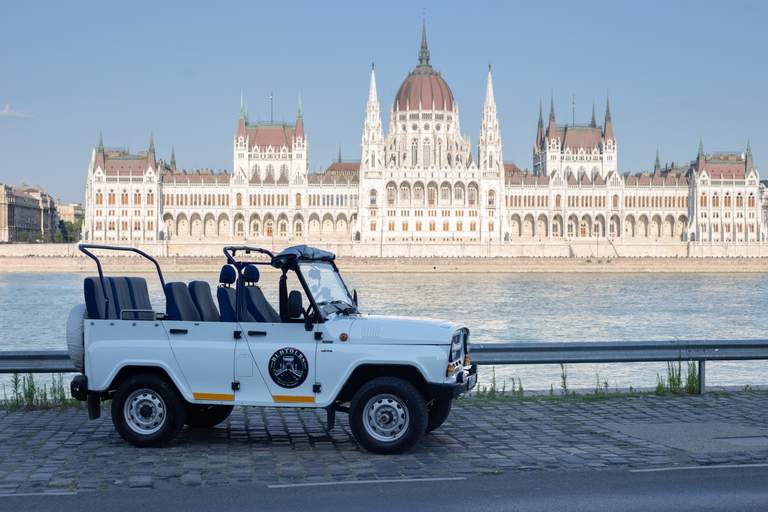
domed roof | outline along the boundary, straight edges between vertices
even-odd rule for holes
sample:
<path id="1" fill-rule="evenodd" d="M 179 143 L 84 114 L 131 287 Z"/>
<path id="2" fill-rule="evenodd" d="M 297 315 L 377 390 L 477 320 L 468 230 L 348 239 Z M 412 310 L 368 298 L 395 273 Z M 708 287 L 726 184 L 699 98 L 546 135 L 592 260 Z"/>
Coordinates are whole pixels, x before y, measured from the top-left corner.
<path id="1" fill-rule="evenodd" d="M 429 65 L 429 52 L 427 48 L 425 27 L 423 27 L 422 42 L 419 54 L 419 65 L 408 75 L 399 88 L 395 98 L 394 105 L 395 111 L 418 110 L 418 109 L 429 110 L 433 109 L 433 101 L 435 110 L 453 110 L 453 96 L 450 88 L 440 74 Z"/>

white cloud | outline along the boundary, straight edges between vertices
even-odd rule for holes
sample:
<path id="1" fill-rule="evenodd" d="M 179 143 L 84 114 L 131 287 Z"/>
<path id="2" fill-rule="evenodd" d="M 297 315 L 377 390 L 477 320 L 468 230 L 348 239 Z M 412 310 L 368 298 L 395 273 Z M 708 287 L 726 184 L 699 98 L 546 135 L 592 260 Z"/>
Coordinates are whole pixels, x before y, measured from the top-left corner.
<path id="1" fill-rule="evenodd" d="M 10 104 L 7 104 L 4 110 L 0 110 L 0 117 L 28 118 L 31 118 L 32 116 L 24 112 L 12 110 L 10 107 Z"/>

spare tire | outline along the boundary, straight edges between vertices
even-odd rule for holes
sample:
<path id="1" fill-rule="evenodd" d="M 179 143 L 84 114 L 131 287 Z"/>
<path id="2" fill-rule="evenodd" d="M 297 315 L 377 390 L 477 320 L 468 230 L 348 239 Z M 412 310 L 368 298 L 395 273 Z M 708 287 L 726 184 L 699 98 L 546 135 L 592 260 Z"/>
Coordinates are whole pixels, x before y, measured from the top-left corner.
<path id="1" fill-rule="evenodd" d="M 79 372 L 83 372 L 84 338 L 84 319 L 87 318 L 87 310 L 85 304 L 78 304 L 71 310 L 67 320 L 66 333 L 67 348 L 71 360 L 74 366 Z"/>

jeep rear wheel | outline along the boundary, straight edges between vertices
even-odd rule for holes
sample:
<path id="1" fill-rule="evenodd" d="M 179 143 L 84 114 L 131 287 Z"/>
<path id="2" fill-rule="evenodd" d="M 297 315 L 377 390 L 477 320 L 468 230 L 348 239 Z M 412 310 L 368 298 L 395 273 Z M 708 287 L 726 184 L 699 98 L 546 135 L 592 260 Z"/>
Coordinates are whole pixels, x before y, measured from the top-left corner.
<path id="1" fill-rule="evenodd" d="M 129 378 L 119 386 L 114 396 L 112 406 L 112 420 L 117 431 L 124 440 L 138 447 L 161 446 L 167 444 L 179 433 L 185 422 L 186 413 L 183 402 L 175 388 L 165 378 L 151 374 L 140 374 Z"/>
<path id="2" fill-rule="evenodd" d="M 425 432 L 427 424 L 427 408 L 423 397 L 413 385 L 402 379 L 391 377 L 381 377 L 373 380 L 364 385 L 354 396 L 350 404 L 349 421 L 351 430 L 358 443 L 367 450 L 379 454 L 395 454 L 407 451 L 420 441 Z"/>
<path id="3" fill-rule="evenodd" d="M 191 427 L 196 428 L 209 428 L 219 424 L 226 420 L 233 410 L 233 405 L 220 405 L 190 404 L 186 404 L 186 424 Z"/>

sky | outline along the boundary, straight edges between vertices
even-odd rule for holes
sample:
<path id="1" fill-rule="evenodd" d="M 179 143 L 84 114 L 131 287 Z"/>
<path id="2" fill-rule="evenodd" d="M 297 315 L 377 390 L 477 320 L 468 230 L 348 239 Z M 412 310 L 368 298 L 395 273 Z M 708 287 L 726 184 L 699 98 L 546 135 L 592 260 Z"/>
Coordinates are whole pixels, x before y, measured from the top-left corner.
<path id="1" fill-rule="evenodd" d="M 299 94 L 302 100 L 310 172 L 325 169 L 338 158 L 340 148 L 344 161 L 360 161 L 360 144 L 373 62 L 385 131 L 388 126 L 390 106 L 402 81 L 417 64 L 424 21 L 432 64 L 449 84 L 460 111 L 461 131 L 477 144 L 490 63 L 505 160 L 530 169 L 540 103 L 546 121 L 552 96 L 558 124 L 590 122 L 593 101 L 598 124 L 603 124 L 608 94 L 621 173 L 651 172 L 657 149 L 662 163 L 694 160 L 701 139 L 706 153 L 745 150 L 749 138 L 758 172 L 768 147 L 768 112 L 764 26 L 768 13 L 768 1 L 654 1 L 442 1 L 330 2 L 311 1 L 143 2 L 19 2 L 0 0 L 0 183 L 39 185 L 64 204 L 83 202 L 89 161 L 102 133 L 105 147 L 128 147 L 132 153 L 146 150 L 152 133 L 157 157 L 169 161 L 173 147 L 178 168 L 231 170 L 241 94 L 247 102 L 250 122 L 269 121 L 272 105 L 276 122 L 295 123 Z"/>

